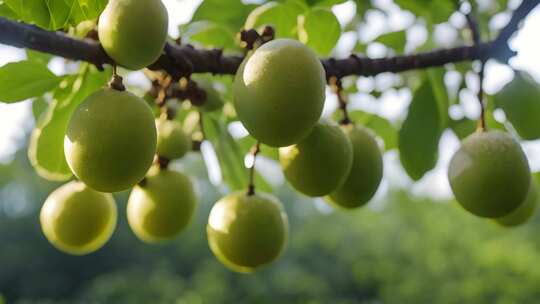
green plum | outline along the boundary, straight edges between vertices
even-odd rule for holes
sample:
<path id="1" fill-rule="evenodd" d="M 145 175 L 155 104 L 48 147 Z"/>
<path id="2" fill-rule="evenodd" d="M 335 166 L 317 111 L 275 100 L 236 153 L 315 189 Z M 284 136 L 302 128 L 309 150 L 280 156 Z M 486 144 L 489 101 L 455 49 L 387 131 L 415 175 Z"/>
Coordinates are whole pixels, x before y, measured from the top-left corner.
<path id="1" fill-rule="evenodd" d="M 164 170 L 154 167 L 149 172 L 144 182 L 140 185 L 134 187 L 128 199 L 127 212 L 128 223 L 132 230 L 139 239 L 149 243 L 154 243 L 169 240 L 175 237 L 188 226 L 193 216 L 197 202 L 196 196 L 191 182 L 188 177 L 178 171 Z"/>
<path id="2" fill-rule="evenodd" d="M 313 129 L 311 133 L 297 144 L 289 147 L 283 147 L 279 149 L 280 162 L 284 171 L 285 176 L 288 181 L 295 189 L 304 194 L 310 196 L 323 196 L 329 194 L 343 184 L 351 169 L 353 158 L 353 150 L 351 142 L 348 137 L 339 126 L 326 123 L 318 123 Z"/>
<path id="3" fill-rule="evenodd" d="M 502 108 L 505 113 L 507 118 L 511 123 L 521 138 L 528 140 L 534 140 L 540 138 L 540 124 L 538 124 L 538 117 L 540 117 L 540 87 L 531 76 L 523 72 L 517 72 L 513 80 L 509 83 L 498 93 L 494 97 L 495 102 L 498 107 Z"/>
<path id="4" fill-rule="evenodd" d="M 117 207 L 111 194 L 105 193 L 101 193 L 89 188 L 82 183 L 73 181 L 62 186 L 49 195 L 41 209 L 40 215 L 40 219 L 42 230 L 46 237 L 53 246 L 62 251 L 74 255 L 84 255 L 95 251 L 102 247 L 110 238 L 116 226 L 117 218 Z"/>
<path id="5" fill-rule="evenodd" d="M 144 100 L 128 92 L 109 89 L 102 89 L 87 97 L 74 112 L 68 125 L 64 143 L 64 148 L 66 159 L 71 170 L 79 179 L 93 189 L 103 192 L 114 192 L 128 189 L 143 179 L 152 163 L 156 149 L 156 128 L 154 118 L 150 108 Z"/>
<path id="6" fill-rule="evenodd" d="M 509 214 L 500 218 L 496 219 L 497 223 L 503 226 L 510 227 L 518 226 L 525 223 L 531 219 L 535 213 L 538 205 L 539 196 L 538 193 L 538 187 L 533 179 L 531 179 L 531 184 L 528 192 L 524 202 L 520 204 L 520 206 Z"/>
<path id="7" fill-rule="evenodd" d="M 99 19 L 98 32 L 100 41 L 106 53 L 117 63 L 127 68 L 134 70 L 138 70 L 150 65 L 156 61 L 161 54 L 166 42 L 168 26 L 168 13 L 163 3 L 159 0 L 110 0 Z"/>
<path id="8" fill-rule="evenodd" d="M 344 183 L 329 195 L 329 201 L 333 204 L 341 208 L 348 209 L 358 208 L 369 202 L 376 192 L 382 179 L 383 173 L 383 167 L 382 154 L 376 141 L 370 131 L 363 127 L 359 127 L 348 125 L 345 129 L 352 144 L 353 152 L 353 158 L 352 167 Z"/>
<path id="9" fill-rule="evenodd" d="M 288 236 L 288 220 L 281 204 L 275 197 L 267 194 L 260 194 L 248 195 L 243 192 L 237 192 L 224 197 L 215 204 L 210 213 L 207 228 L 207 235 L 210 247 L 215 256 L 226 266 L 232 270 L 243 273 L 253 272 L 259 267 L 275 260 L 284 249 Z"/>
<path id="10" fill-rule="evenodd" d="M 191 138 L 184 132 L 181 124 L 177 121 L 162 119 L 156 119 L 157 135 L 157 154 L 170 160 L 181 158 L 191 149 Z"/>
<path id="11" fill-rule="evenodd" d="M 462 143 L 460 148 L 451 159 L 448 171 L 448 178 L 453 192 L 458 203 L 466 210 L 480 217 L 493 218 L 498 218 L 509 214 L 517 208 L 524 200 L 529 189 L 531 176 L 527 159 L 518 142 L 508 134 L 501 131 L 494 130 L 485 132 L 479 131 L 467 137 Z"/>
<path id="12" fill-rule="evenodd" d="M 237 72 L 233 86 L 234 104 L 238 117 L 252 136 L 264 144 L 275 147 L 282 147 L 295 144 L 307 136 L 318 121 L 321 115 L 325 98 L 325 73 L 321 63 L 314 52 L 306 46 L 297 41 L 289 39 L 278 39 L 267 43 L 260 47 L 250 56 L 246 58 Z"/>
<path id="13" fill-rule="evenodd" d="M 192 75 L 191 77 L 197 84 L 199 88 L 203 89 L 206 93 L 206 98 L 202 104 L 196 107 L 203 112 L 211 112 L 216 111 L 220 109 L 224 106 L 225 101 L 221 98 L 220 94 L 214 87 L 211 80 L 207 79 L 207 78 L 196 75 Z"/>

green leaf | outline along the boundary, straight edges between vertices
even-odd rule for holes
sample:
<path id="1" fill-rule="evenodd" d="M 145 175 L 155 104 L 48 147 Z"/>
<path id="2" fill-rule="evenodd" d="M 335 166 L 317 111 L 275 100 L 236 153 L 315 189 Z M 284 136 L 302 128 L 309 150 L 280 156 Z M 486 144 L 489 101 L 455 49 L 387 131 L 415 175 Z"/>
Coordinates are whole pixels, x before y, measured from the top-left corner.
<path id="1" fill-rule="evenodd" d="M 444 76 L 446 71 L 444 68 L 432 68 L 427 70 L 427 74 L 430 81 L 436 102 L 438 106 L 439 112 L 439 117 L 441 118 L 441 122 L 440 126 L 441 130 L 444 130 L 448 124 L 448 108 L 450 104 L 450 100 L 444 80 Z"/>
<path id="2" fill-rule="evenodd" d="M 30 61 L 34 61 L 43 64 L 47 65 L 53 56 L 49 54 L 36 51 L 28 49 L 25 49 L 27 58 Z"/>
<path id="3" fill-rule="evenodd" d="M 456 9 L 456 5 L 455 1 L 443 0 L 424 0 L 420 1 L 416 0 L 395 0 L 394 2 L 404 9 L 408 10 L 420 17 L 424 18 L 428 21 L 432 23 L 441 23 L 447 21 L 451 15 Z"/>
<path id="4" fill-rule="evenodd" d="M 35 24 L 43 28 L 51 30 L 57 30 L 66 28 L 69 26 L 76 26 L 81 22 L 87 20 L 95 20 L 106 6 L 108 0 L 5 0 L 0 2 L 0 15 L 30 23 Z"/>
<path id="5" fill-rule="evenodd" d="M 465 118 L 463 118 L 459 120 L 450 120 L 449 122 L 449 126 L 456 136 L 461 140 L 472 134 L 476 129 L 477 124 L 475 121 Z"/>
<path id="6" fill-rule="evenodd" d="M 96 20 L 101 13 L 105 8 L 109 0 L 64 0 L 70 8 L 70 15 L 68 21 L 70 25 L 77 25 L 83 21 L 90 20 Z"/>
<path id="7" fill-rule="evenodd" d="M 264 146 L 261 150 L 259 154 L 261 156 L 263 156 L 276 161 L 279 161 L 279 149 L 274 147 L 266 146 Z M 238 140 L 237 141 L 243 151 L 248 151 L 255 145 L 257 141 L 253 137 L 248 135 Z"/>
<path id="8" fill-rule="evenodd" d="M 305 0 L 306 4 L 310 6 L 324 7 L 329 8 L 333 6 L 334 5 L 341 4 L 347 2 L 347 0 Z"/>
<path id="9" fill-rule="evenodd" d="M 377 115 L 369 113 L 362 111 L 356 110 L 349 113 L 350 118 L 354 121 L 370 129 L 376 133 L 384 142 L 386 151 L 393 149 L 397 147 L 397 129 L 387 120 Z"/>
<path id="10" fill-rule="evenodd" d="M 47 65 L 40 62 L 27 60 L 25 61 L 13 62 L 0 67 L 0 101 L 8 103 L 16 102 L 41 95 L 51 90 L 58 85 L 62 78 L 58 77 L 48 70 Z"/>
<path id="11" fill-rule="evenodd" d="M 249 149 L 242 149 L 241 145 L 235 141 L 228 131 L 226 124 L 216 117 L 207 113 L 204 117 L 205 123 L 207 139 L 213 142 L 220 165 L 224 181 L 229 187 L 231 191 L 235 191 L 247 189 L 248 181 L 248 170 L 244 165 L 244 158 Z M 255 183 L 257 188 L 263 191 L 273 191 L 268 184 L 258 173 L 255 177 Z"/>
<path id="12" fill-rule="evenodd" d="M 244 25 L 244 29 L 255 29 L 260 32 L 266 25 L 272 26 L 276 32 L 276 38 L 292 38 L 296 37 L 297 29 L 297 17 L 305 10 L 296 2 L 292 1 L 288 1 L 284 3 L 270 2 L 258 7 L 250 13 Z"/>
<path id="13" fill-rule="evenodd" d="M 528 140 L 534 140 L 540 138 L 540 125 L 537 120 L 540 116 L 540 85 L 534 79 L 524 72 L 517 72 L 513 80 L 509 83 L 497 94 L 493 97 L 495 105 L 504 111 L 508 120 L 512 125 L 521 138 Z"/>
<path id="14" fill-rule="evenodd" d="M 204 0 L 196 10 L 191 21 L 198 21 L 205 20 L 212 21 L 219 24 L 229 26 L 234 30 L 240 29 L 250 11 L 256 7 L 256 5 L 244 5 L 241 0 L 230 0 L 226 1 L 220 0 Z"/>
<path id="15" fill-rule="evenodd" d="M 19 19 L 25 22 L 35 24 L 43 28 L 49 28 L 50 18 L 49 10 L 45 1 L 41 0 L 4 0 L 8 7 L 17 15 Z"/>
<path id="16" fill-rule="evenodd" d="M 3 1 L 0 1 L 0 16 L 5 17 L 11 19 L 18 19 L 18 15 Z"/>
<path id="17" fill-rule="evenodd" d="M 49 104 L 48 103 L 45 99 L 44 97 L 38 97 L 32 101 L 32 111 L 35 121 L 38 122 L 40 117 L 44 113 L 47 108 Z"/>
<path id="18" fill-rule="evenodd" d="M 217 47 L 229 49 L 233 49 L 237 47 L 235 40 L 235 33 L 228 27 L 209 21 L 199 21 L 188 24 L 181 29 L 185 37 L 192 41 L 194 41 L 208 47 Z"/>
<path id="19" fill-rule="evenodd" d="M 65 2 L 77 2 L 73 0 L 45 0 L 48 10 L 50 17 L 50 22 L 48 28 L 52 30 L 55 30 L 64 28 L 68 21 L 69 15 L 70 17 L 71 7 Z"/>
<path id="20" fill-rule="evenodd" d="M 312 48 L 320 55 L 329 55 L 329 54 L 335 46 L 341 34 L 341 27 L 335 15 L 328 9 L 317 8 L 311 10 L 304 15 L 299 17 L 299 26 L 298 28 L 300 41 Z"/>
<path id="21" fill-rule="evenodd" d="M 436 165 L 438 157 L 438 146 L 439 140 L 447 120 L 446 109 L 441 104 L 445 103 L 437 98 L 437 82 L 433 76 L 428 76 L 414 93 L 407 117 L 403 124 L 399 134 L 398 144 L 400 152 L 400 156 L 401 162 L 405 170 L 413 180 L 418 180 Z"/>
<path id="22" fill-rule="evenodd" d="M 216 118 L 212 118 L 208 115 L 205 115 L 205 120 L 210 122 L 204 125 L 210 126 L 206 128 L 214 131 L 206 133 L 213 143 L 219 160 L 224 180 L 233 192 L 234 191 L 244 189 L 247 187 L 248 175 L 247 170 L 244 166 L 244 155 L 232 137 L 228 132 L 226 126 Z"/>
<path id="23" fill-rule="evenodd" d="M 41 116 L 35 128 L 32 133 L 28 150 L 28 157 L 39 175 L 50 180 L 61 181 L 69 179 L 72 175 L 64 156 L 64 137 L 69 120 L 73 112 L 86 97 L 103 86 L 110 77 L 110 72 L 98 72 L 96 69 L 85 64 L 80 75 L 73 75 L 68 77 L 61 83 L 59 88 L 54 93 L 53 100 L 45 111 Z"/>
<path id="24" fill-rule="evenodd" d="M 383 44 L 388 47 L 392 48 L 398 52 L 403 52 L 405 45 L 407 41 L 406 36 L 406 31 L 402 30 L 404 31 L 398 31 L 385 34 L 378 37 L 375 41 Z"/>

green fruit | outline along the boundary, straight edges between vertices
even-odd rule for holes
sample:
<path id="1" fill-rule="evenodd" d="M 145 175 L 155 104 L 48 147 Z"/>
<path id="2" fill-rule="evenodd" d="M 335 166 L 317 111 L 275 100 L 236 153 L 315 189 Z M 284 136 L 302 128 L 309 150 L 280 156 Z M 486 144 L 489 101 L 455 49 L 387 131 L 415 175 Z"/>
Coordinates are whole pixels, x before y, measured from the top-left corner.
<path id="1" fill-rule="evenodd" d="M 138 70 L 150 65 L 156 61 L 161 54 L 165 45 L 168 27 L 168 14 L 166 9 L 160 0 L 110 0 L 99 19 L 98 32 L 100 41 L 105 51 L 114 61 L 123 66 L 133 70 Z"/>
<path id="2" fill-rule="evenodd" d="M 343 184 L 330 194 L 329 198 L 330 202 L 342 208 L 349 209 L 360 207 L 369 202 L 376 192 L 382 179 L 383 173 L 383 164 L 381 152 L 375 139 L 367 129 L 360 127 L 346 126 L 346 131 L 352 144 L 353 150 L 353 158 L 352 167 L 348 176 Z"/>
<path id="3" fill-rule="evenodd" d="M 500 131 L 490 131 L 486 132 L 476 132 L 465 139 L 460 148 L 453 156 L 450 163 L 448 173 L 449 182 L 456 199 L 461 206 L 468 211 L 480 217 L 495 218 L 507 215 L 516 209 L 524 200 L 528 192 L 531 178 L 527 159 L 518 142 L 509 135 Z"/>
<path id="4" fill-rule="evenodd" d="M 101 193 L 89 188 L 81 182 L 71 182 L 62 186 L 49 195 L 41 209 L 40 215 L 40 219 L 42 230 L 49 242 L 58 249 L 64 252 L 75 255 L 84 255 L 95 251 L 102 247 L 110 238 L 116 226 L 117 218 L 117 207 L 111 194 Z"/>
<path id="5" fill-rule="evenodd" d="M 249 196 L 244 193 L 237 192 L 229 195 L 218 201 L 211 210 L 207 227 L 207 235 L 210 247 L 214 254 L 221 262 L 232 270 L 239 272 L 248 273 L 263 265 L 270 263 L 280 255 L 285 246 L 288 233 L 288 220 L 281 204 L 275 197 L 267 194 L 257 194 Z"/>
<path id="6" fill-rule="evenodd" d="M 166 170 L 161 170 L 155 168 L 150 171 L 142 185 L 135 186 L 130 195 L 127 207 L 127 216 L 129 225 L 138 238 L 149 243 L 153 243 L 172 239 L 187 227 L 194 213 L 197 201 L 192 185 L 188 177 L 179 172 Z"/>
<path id="7" fill-rule="evenodd" d="M 156 149 L 156 130 L 154 118 L 151 110 L 144 100 L 128 92 L 123 92 L 110 89 L 103 89 L 92 94 L 75 110 L 68 126 L 64 142 L 65 156 L 70 168 L 77 177 L 91 188 L 103 192 L 114 192 L 128 189 L 143 179 L 152 162 Z"/>
<path id="8" fill-rule="evenodd" d="M 534 140 L 540 138 L 540 124 L 538 124 L 538 117 L 540 117 L 540 86 L 528 75 L 524 72 L 517 72 L 515 78 L 498 93 L 494 97 L 496 105 L 504 110 L 507 118 L 511 123 L 521 138 L 528 140 Z"/>
<path id="9" fill-rule="evenodd" d="M 339 126 L 324 123 L 320 123 L 315 126 L 310 134 L 296 145 L 282 148 L 279 149 L 280 161 L 286 178 L 295 189 L 308 196 L 323 196 L 328 194 L 343 184 L 351 169 L 353 158 L 353 150 L 352 145 L 348 137 Z"/>
<path id="10" fill-rule="evenodd" d="M 531 179 L 531 184 L 528 192 L 524 202 L 520 204 L 520 206 L 509 214 L 496 220 L 500 225 L 510 227 L 518 226 L 525 223 L 530 220 L 533 216 L 537 208 L 538 204 L 539 197 L 538 192 L 538 188 L 535 181 Z"/>
<path id="11" fill-rule="evenodd" d="M 270 146 L 281 147 L 295 144 L 307 136 L 320 117 L 325 99 L 325 74 L 321 63 L 313 51 L 299 42 L 291 39 L 277 39 L 263 45 L 244 61 L 237 72 L 233 86 L 234 104 L 239 118 L 251 135 L 261 142 Z"/>
<path id="12" fill-rule="evenodd" d="M 191 149 L 191 138 L 184 133 L 182 125 L 176 121 L 161 119 L 156 119 L 157 135 L 157 154 L 162 157 L 166 158 L 170 160 L 181 158 Z"/>
<path id="13" fill-rule="evenodd" d="M 224 102 L 219 93 L 214 87 L 211 80 L 201 77 L 196 76 L 198 75 L 192 75 L 192 79 L 196 82 L 198 86 L 206 92 L 206 98 L 202 104 L 196 107 L 203 112 L 212 112 L 220 109 L 224 106 Z"/>

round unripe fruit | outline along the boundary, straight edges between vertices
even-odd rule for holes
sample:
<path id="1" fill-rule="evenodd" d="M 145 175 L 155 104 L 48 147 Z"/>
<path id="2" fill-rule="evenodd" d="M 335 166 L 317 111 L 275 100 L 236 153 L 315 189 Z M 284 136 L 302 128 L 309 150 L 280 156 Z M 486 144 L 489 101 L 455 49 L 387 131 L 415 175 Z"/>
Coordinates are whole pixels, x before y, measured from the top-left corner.
<path id="1" fill-rule="evenodd" d="M 267 194 L 248 195 L 240 192 L 228 195 L 217 202 L 211 210 L 207 227 L 207 235 L 210 247 L 215 256 L 226 266 L 234 271 L 245 273 L 253 272 L 256 268 L 274 261 L 284 249 L 288 235 L 288 220 L 281 204 L 275 197 Z"/>
<path id="2" fill-rule="evenodd" d="M 490 131 L 486 132 L 476 132 L 465 139 L 460 148 L 453 156 L 450 163 L 448 173 L 449 182 L 456 199 L 461 206 L 468 211 L 480 217 L 495 218 L 504 216 L 515 210 L 524 200 L 528 192 L 531 178 L 527 159 L 519 144 L 509 135 L 500 131 Z"/>
<path id="3" fill-rule="evenodd" d="M 281 147 L 295 144 L 307 136 L 320 117 L 323 107 L 325 96 L 325 74 L 321 63 L 313 51 L 299 42 L 291 39 L 278 39 L 267 43 L 260 47 L 249 57 L 244 61 L 237 72 L 233 86 L 234 104 L 239 118 L 251 135 L 261 142 L 270 146 Z"/>
<path id="4" fill-rule="evenodd" d="M 156 119 L 157 135 L 157 154 L 170 160 L 181 158 L 191 149 L 191 139 L 184 133 L 182 125 L 176 121 L 161 119 Z"/>
<path id="5" fill-rule="evenodd" d="M 64 142 L 65 155 L 69 166 L 76 177 L 93 189 L 103 192 L 113 192 L 125 190 L 142 180 L 152 163 L 156 148 L 156 130 L 154 118 L 151 109 L 144 100 L 128 92 L 123 92 L 110 89 L 102 89 L 89 96 L 74 112 L 68 126 Z"/>
<path id="6" fill-rule="evenodd" d="M 516 209 L 509 214 L 503 217 L 496 219 L 499 224 L 503 226 L 510 227 L 518 226 L 525 223 L 531 219 L 535 213 L 536 209 L 537 209 L 539 197 L 538 192 L 538 187 L 535 181 L 531 179 L 531 184 L 528 192 L 524 202 Z"/>
<path id="7" fill-rule="evenodd" d="M 376 141 L 371 132 L 362 127 L 349 126 L 344 126 L 353 147 L 353 160 L 351 169 L 344 183 L 329 195 L 330 202 L 339 207 L 349 209 L 360 207 L 369 202 L 376 192 L 382 179 L 383 173 L 383 167 L 382 154 Z"/>
<path id="8" fill-rule="evenodd" d="M 40 214 L 40 219 L 42 230 L 46 237 L 52 245 L 63 252 L 75 255 L 84 255 L 95 251 L 102 247 L 110 238 L 116 226 L 117 218 L 117 207 L 111 194 L 103 193 L 98 192 L 89 188 L 81 182 L 71 182 L 62 186 L 49 195 L 42 208 Z"/>
<path id="9" fill-rule="evenodd" d="M 168 14 L 166 9 L 160 0 L 110 0 L 99 19 L 98 32 L 100 41 L 107 54 L 117 63 L 127 68 L 134 70 L 138 70 L 154 63 L 162 53 L 167 38 L 168 22 Z"/>
<path id="10" fill-rule="evenodd" d="M 279 149 L 280 161 L 286 178 L 297 191 L 309 196 L 323 196 L 328 194 L 343 184 L 351 169 L 353 158 L 353 150 L 351 142 L 348 137 L 339 126 L 325 123 L 320 123 L 315 126 L 310 134 L 296 145 L 282 148 Z"/>
<path id="11" fill-rule="evenodd" d="M 192 79 L 197 83 L 198 87 L 204 90 L 206 94 L 206 98 L 201 105 L 196 105 L 198 109 L 204 112 L 211 112 L 216 111 L 220 109 L 224 106 L 224 101 L 221 97 L 219 92 L 215 89 L 211 81 L 204 78 L 193 75 Z"/>
<path id="12" fill-rule="evenodd" d="M 155 243 L 172 239 L 187 227 L 194 213 L 197 201 L 192 184 L 188 177 L 179 172 L 166 170 L 160 170 L 156 168 L 150 171 L 142 185 L 135 186 L 130 195 L 128 200 L 127 213 L 128 222 L 132 230 L 139 239 L 149 243 Z"/>

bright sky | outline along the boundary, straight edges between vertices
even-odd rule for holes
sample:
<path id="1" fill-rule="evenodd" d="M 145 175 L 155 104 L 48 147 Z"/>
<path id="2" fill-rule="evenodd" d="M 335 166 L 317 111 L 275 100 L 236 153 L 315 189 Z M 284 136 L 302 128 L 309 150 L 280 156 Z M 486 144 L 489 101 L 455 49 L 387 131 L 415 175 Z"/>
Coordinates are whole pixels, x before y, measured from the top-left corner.
<path id="1" fill-rule="evenodd" d="M 446 177 L 446 168 L 450 158 L 459 145 L 459 140 L 450 132 L 446 132 L 441 141 L 440 160 L 436 168 L 419 182 L 413 185 L 400 166 L 397 151 L 385 154 L 385 179 L 378 195 L 382 195 L 390 185 L 412 186 L 413 193 L 438 198 L 450 198 L 451 194 Z M 358 33 L 350 32 L 344 34 L 335 51 L 337 56 L 343 56 L 349 53 L 357 39 L 367 41 L 384 32 L 407 29 L 408 49 L 425 40 L 425 28 L 410 26 L 413 20 L 411 15 L 400 10 L 389 0 L 374 1 L 378 6 L 387 10 L 387 16 L 375 11 L 366 14 L 365 24 Z M 0 162 L 9 162 L 20 145 L 25 133 L 29 131 L 32 124 L 31 103 L 23 102 L 10 105 L 0 104 Z M 527 70 L 540 82 L 540 40 L 536 39 L 540 25 L 540 8 L 536 8 L 526 20 L 523 28 L 513 40 L 511 44 L 518 52 L 518 56 L 512 60 L 512 67 Z M 410 98 L 410 92 L 389 90 L 377 101 L 366 95 L 351 96 L 351 107 L 364 109 L 392 119 L 404 117 Z M 163 0 L 168 9 L 171 22 L 168 32 L 174 37 L 178 37 L 178 25 L 188 22 L 193 12 L 202 0 Z M 486 90 L 489 93 L 495 92 L 512 77 L 512 71 L 507 67 L 491 62 L 487 67 Z M 479 110 L 473 94 L 469 92 L 461 95 L 461 107 L 452 110 L 452 114 L 477 117 Z M 524 147 L 534 171 L 540 170 L 540 141 L 524 143 Z M 22 50 L 0 45 L 0 66 L 8 62 L 23 60 L 25 56 Z M 333 8 L 342 25 L 354 17 L 354 1 L 349 1 Z M 358 83 L 359 87 L 371 87 L 384 88 L 384 84 L 392 80 L 393 75 L 381 75 L 374 79 L 361 79 Z M 450 38 L 457 33 L 447 24 L 439 26 L 436 30 L 439 36 Z M 367 49 L 368 56 L 385 56 L 386 49 L 375 45 Z M 508 20 L 509 14 L 501 13 L 490 26 L 496 28 L 501 27 Z M 270 180 L 281 181 L 280 171 L 268 164 Z M 450 20 L 451 25 L 460 25 L 465 21 L 456 13 Z M 335 105 L 334 97 L 329 95 L 327 110 L 331 110 Z M 474 87 L 475 76 L 471 75 L 466 79 Z M 511 6 L 515 7 L 521 1 L 511 0 Z"/>

